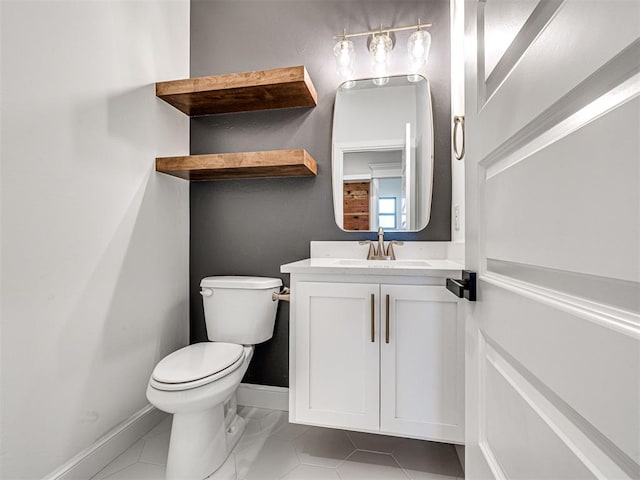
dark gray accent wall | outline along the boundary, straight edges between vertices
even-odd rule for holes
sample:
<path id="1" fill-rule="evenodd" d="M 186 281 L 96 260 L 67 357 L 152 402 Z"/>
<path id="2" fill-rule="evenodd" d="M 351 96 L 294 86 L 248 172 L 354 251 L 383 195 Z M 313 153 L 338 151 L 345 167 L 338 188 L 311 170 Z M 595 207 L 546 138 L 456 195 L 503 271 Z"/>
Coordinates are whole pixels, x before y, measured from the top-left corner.
<path id="1" fill-rule="evenodd" d="M 450 159 L 450 48 L 448 0 L 412 1 L 299 0 L 295 1 L 193 0 L 191 4 L 191 77 L 299 65 L 306 65 L 318 92 L 318 106 L 312 109 L 296 109 L 199 117 L 191 120 L 191 154 L 304 148 L 316 159 L 319 174 L 314 178 L 227 180 L 192 183 L 190 189 L 190 214 L 191 342 L 207 340 L 198 284 L 201 278 L 212 275 L 253 275 L 279 277 L 288 285 L 288 275 L 280 274 L 280 265 L 308 257 L 310 240 L 346 240 L 375 239 L 374 233 L 345 233 L 334 223 L 331 183 L 331 137 L 333 106 L 338 79 L 335 73 L 332 36 L 345 28 L 350 32 L 367 30 L 381 25 L 408 25 L 416 22 L 418 17 L 432 24 L 433 45 L 426 74 L 431 83 L 434 113 L 435 158 L 432 214 L 428 225 L 422 232 L 388 234 L 387 239 L 450 241 L 451 182 Z M 258 346 L 244 382 L 288 387 L 288 332 L 289 304 L 281 302 L 273 339 Z M 356 40 L 360 78 L 370 76 L 370 65 L 365 38 Z M 401 73 L 407 34 L 399 34 L 390 73 Z"/>

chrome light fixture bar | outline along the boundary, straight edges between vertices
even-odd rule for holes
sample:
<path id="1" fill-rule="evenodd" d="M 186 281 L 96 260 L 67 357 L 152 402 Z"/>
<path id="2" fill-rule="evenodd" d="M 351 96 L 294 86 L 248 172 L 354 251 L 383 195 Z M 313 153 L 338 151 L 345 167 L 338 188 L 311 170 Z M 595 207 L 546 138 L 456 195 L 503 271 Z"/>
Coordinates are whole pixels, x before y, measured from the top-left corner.
<path id="1" fill-rule="evenodd" d="M 423 28 L 427 28 L 433 25 L 429 23 L 425 24 L 420 23 L 420 18 L 417 23 L 413 25 L 398 27 L 393 27 L 383 28 L 382 25 L 379 29 L 362 32 L 347 34 L 346 32 L 342 34 L 337 34 L 333 37 L 335 40 L 344 38 L 346 39 L 354 37 L 372 35 L 376 34 L 396 32 L 401 31 L 414 30 L 420 30 Z"/>
<path id="2" fill-rule="evenodd" d="M 433 24 L 422 24 L 419 18 L 417 24 L 398 27 L 382 27 L 378 29 L 354 33 L 347 33 L 345 29 L 342 34 L 333 35 L 334 40 L 338 40 L 334 48 L 334 55 L 336 59 L 336 68 L 339 76 L 346 82 L 343 86 L 349 89 L 353 79 L 355 59 L 355 47 L 351 38 L 363 36 L 368 36 L 368 48 L 372 55 L 372 60 L 374 71 L 374 83 L 379 86 L 388 83 L 388 66 L 390 54 L 395 45 L 395 39 L 394 32 L 416 30 L 409 38 L 407 44 L 407 51 L 411 76 L 417 79 L 417 74 L 420 68 L 426 64 L 431 44 L 431 36 L 425 29 Z"/>

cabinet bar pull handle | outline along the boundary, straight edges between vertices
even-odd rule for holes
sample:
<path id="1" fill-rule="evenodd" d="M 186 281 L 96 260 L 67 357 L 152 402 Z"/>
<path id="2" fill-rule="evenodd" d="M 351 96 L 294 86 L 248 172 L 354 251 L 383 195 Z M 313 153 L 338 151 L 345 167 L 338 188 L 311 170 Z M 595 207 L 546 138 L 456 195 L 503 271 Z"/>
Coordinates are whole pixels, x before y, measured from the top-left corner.
<path id="1" fill-rule="evenodd" d="M 374 343 L 375 341 L 375 295 L 371 293 L 371 342 Z"/>
<path id="2" fill-rule="evenodd" d="M 390 297 L 388 293 L 386 296 L 386 324 L 385 341 L 388 345 L 389 341 L 389 315 Z"/>

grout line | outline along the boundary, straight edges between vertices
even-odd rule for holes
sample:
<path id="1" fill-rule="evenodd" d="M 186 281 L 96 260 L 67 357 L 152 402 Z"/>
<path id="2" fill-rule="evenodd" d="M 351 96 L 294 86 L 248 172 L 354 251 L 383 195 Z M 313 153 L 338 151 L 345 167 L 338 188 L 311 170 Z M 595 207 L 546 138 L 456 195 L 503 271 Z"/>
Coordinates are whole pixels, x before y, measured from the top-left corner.
<path id="1" fill-rule="evenodd" d="M 166 463 L 164 464 L 155 463 L 150 461 L 140 460 L 136 463 L 140 463 L 144 464 L 157 466 L 166 468 Z"/>
<path id="2" fill-rule="evenodd" d="M 128 465 L 126 465 L 119 469 L 115 470 L 105 477 L 102 477 L 102 480 L 108 480 L 108 478 L 136 464 L 136 463 L 140 463 L 140 459 L 142 452 L 144 448 L 145 440 L 141 437 L 143 444 L 137 459 L 136 461 Z M 119 458 L 130 450 L 137 442 L 136 442 L 126 450 L 119 455 L 108 464 L 106 465 L 98 472 L 92 477 L 88 480 L 92 480 L 99 476 L 101 472 L 105 470 L 111 465 Z"/>
<path id="3" fill-rule="evenodd" d="M 302 463 L 298 463 L 298 465 L 296 465 L 289 470 L 284 473 L 284 474 L 279 476 L 278 479 L 282 479 L 289 474 L 294 470 L 300 466 L 302 465 Z M 297 451 L 296 454 L 297 456 Z M 299 461 L 299 458 L 298 459 Z"/>
<path id="4" fill-rule="evenodd" d="M 412 480 L 414 477 L 411 476 L 400 463 L 392 454 L 391 456 L 394 460 L 398 466 L 398 467 L 406 477 L 407 479 Z"/>
<path id="5" fill-rule="evenodd" d="M 238 480 L 240 477 L 240 470 L 238 467 L 238 456 L 236 455 L 233 460 L 233 464 L 235 465 L 236 469 L 236 480 Z M 240 434 L 240 440 L 238 440 L 238 443 L 241 439 L 242 441 L 242 435 L 244 435 L 244 432 L 241 436 Z M 232 449 L 235 450 L 235 447 Z M 233 453 L 233 452 L 234 451 L 230 452 Z"/>
<path id="6" fill-rule="evenodd" d="M 136 460 L 136 462 L 140 462 L 141 457 L 147 442 L 147 440 L 143 437 L 139 440 L 142 441 L 142 448 L 141 448 Z"/>
<path id="7" fill-rule="evenodd" d="M 257 419 L 258 424 L 260 429 L 260 433 L 263 433 L 265 429 L 265 428 L 262 423 L 261 420 L 262 419 Z"/>
<path id="8" fill-rule="evenodd" d="M 355 443 L 349 434 L 349 432 L 345 430 L 343 430 L 351 444 L 352 444 L 353 448 L 357 450 L 358 448 L 355 444 Z"/>
<path id="9" fill-rule="evenodd" d="M 356 448 L 354 451 L 350 453 L 347 457 L 340 462 L 338 464 L 336 467 L 334 467 L 336 470 L 349 460 L 353 455 L 355 455 L 358 450 Z M 355 446 L 354 447 L 355 449 Z"/>
<path id="10" fill-rule="evenodd" d="M 391 455 L 394 460 L 395 460 L 399 467 L 409 480 L 413 479 L 413 477 L 406 471 L 404 467 L 395 456 L 392 452 Z"/>
<path id="11" fill-rule="evenodd" d="M 360 451 L 368 453 L 372 453 L 377 454 L 393 456 L 391 452 L 387 452 L 375 450 L 366 449 L 362 448 L 356 448 L 357 451 Z M 396 460 L 394 456 L 394 459 L 397 463 L 397 458 Z"/>
<path id="12" fill-rule="evenodd" d="M 292 444 L 293 448 L 299 463 L 301 465 L 303 464 L 299 453 L 297 447 L 296 449 L 296 445 L 294 445 L 293 441 L 289 442 Z"/>
<path id="13" fill-rule="evenodd" d="M 266 427 L 263 425 L 262 421 L 266 419 L 273 413 L 278 412 L 274 410 L 258 420 L 260 427 L 261 432 L 262 432 L 266 431 Z M 267 436 L 271 436 L 277 431 L 281 429 L 282 429 L 282 425 L 281 427 L 275 430 L 271 429 L 268 434 Z M 276 426 L 278 422 L 277 422 L 272 426 L 274 427 Z"/>
<path id="14" fill-rule="evenodd" d="M 139 462 L 135 462 L 134 464 L 128 465 L 121 468 L 112 472 L 108 475 L 106 477 L 102 477 L 101 476 L 102 480 L 107 480 L 114 475 L 133 465 L 134 465 Z M 112 463 L 109 463 L 101 470 L 94 476 L 89 479 L 92 480 L 99 476 L 101 472 L 105 470 Z M 118 458 L 117 456 L 116 459 Z"/>

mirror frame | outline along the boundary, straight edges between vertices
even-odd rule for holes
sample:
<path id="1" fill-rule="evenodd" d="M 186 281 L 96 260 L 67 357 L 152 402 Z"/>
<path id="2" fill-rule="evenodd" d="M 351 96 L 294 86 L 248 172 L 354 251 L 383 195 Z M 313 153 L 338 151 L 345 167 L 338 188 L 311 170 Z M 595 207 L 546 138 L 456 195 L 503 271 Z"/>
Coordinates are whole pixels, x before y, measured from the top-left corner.
<path id="1" fill-rule="evenodd" d="M 332 160 L 331 164 L 333 203 L 334 209 L 334 221 L 341 230 L 347 233 L 375 232 L 377 230 L 345 230 L 344 225 L 343 195 L 344 187 L 343 163 L 344 153 L 353 152 L 361 152 L 363 146 L 368 151 L 379 151 L 403 149 L 405 144 L 394 141 L 381 141 L 372 147 L 370 141 L 364 142 L 349 142 L 335 143 L 333 133 L 336 117 L 336 103 L 334 99 L 334 110 L 332 120 Z M 426 223 L 420 229 L 388 230 L 392 232 L 402 233 L 419 232 L 428 226 L 431 214 L 433 197 L 433 172 L 435 164 L 435 145 L 433 115 L 433 106 L 431 96 L 430 81 L 423 75 L 417 74 L 415 75 L 426 81 L 428 102 L 430 106 L 429 116 L 431 125 L 431 146 L 430 150 L 431 166 L 429 178 L 429 196 L 430 200 L 426 212 L 425 219 Z M 352 81 L 373 81 L 375 78 L 362 78 L 344 82 L 339 85 L 336 92 L 336 100 L 337 93 L 343 85 Z M 390 75 L 389 78 L 408 77 L 413 74 Z M 337 223 L 339 218 L 343 219 L 342 224 Z"/>

